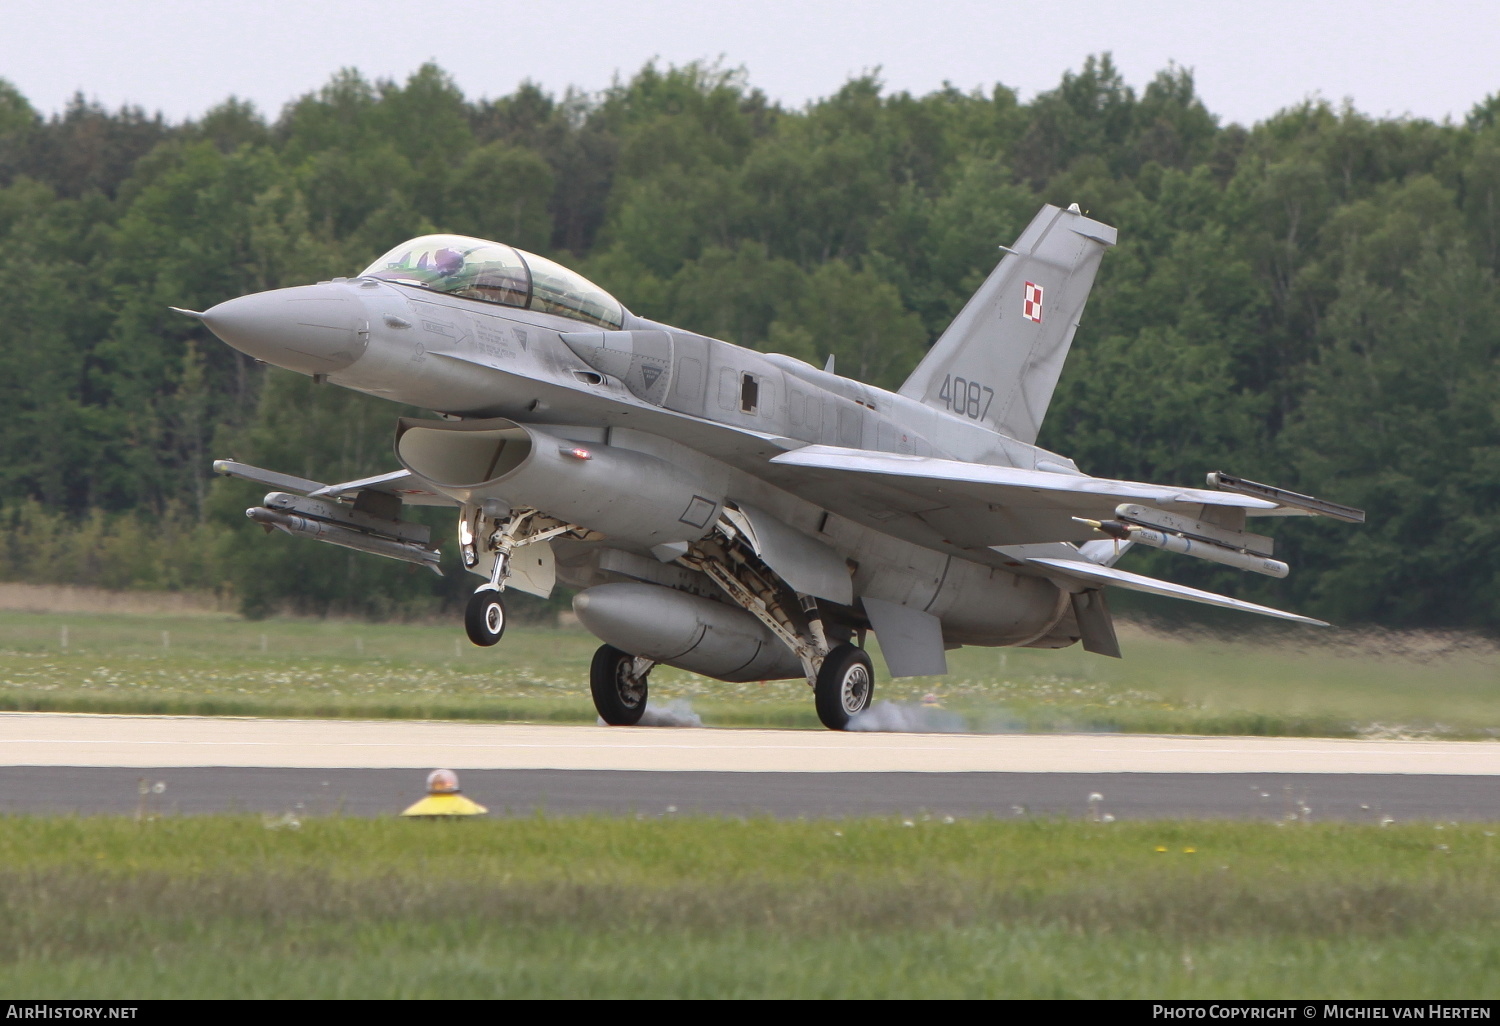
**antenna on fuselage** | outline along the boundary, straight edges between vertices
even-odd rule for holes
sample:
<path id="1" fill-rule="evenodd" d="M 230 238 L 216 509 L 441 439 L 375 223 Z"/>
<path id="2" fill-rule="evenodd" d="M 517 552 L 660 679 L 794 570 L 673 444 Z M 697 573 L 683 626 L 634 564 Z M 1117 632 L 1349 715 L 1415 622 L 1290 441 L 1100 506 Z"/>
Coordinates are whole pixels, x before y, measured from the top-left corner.
<path id="1" fill-rule="evenodd" d="M 835 373 L 835 354 L 830 353 L 825 364 L 824 370 L 826 373 L 833 374 Z"/>

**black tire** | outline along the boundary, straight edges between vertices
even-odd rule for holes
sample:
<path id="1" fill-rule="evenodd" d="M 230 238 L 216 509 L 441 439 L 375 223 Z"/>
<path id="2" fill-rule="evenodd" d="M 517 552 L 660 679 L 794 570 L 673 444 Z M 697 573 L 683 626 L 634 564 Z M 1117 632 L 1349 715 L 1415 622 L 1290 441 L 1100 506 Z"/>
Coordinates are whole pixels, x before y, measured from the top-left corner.
<path id="1" fill-rule="evenodd" d="M 626 726 L 638 724 L 647 706 L 648 682 L 646 675 L 636 682 L 630 675 L 634 657 L 610 645 L 603 645 L 596 651 L 591 665 L 590 678 L 592 696 L 599 716 L 609 725 Z"/>
<path id="2" fill-rule="evenodd" d="M 815 686 L 815 703 L 819 720 L 831 730 L 845 730 L 853 716 L 869 708 L 873 695 L 873 670 L 870 658 L 863 650 L 851 644 L 845 643 L 834 648 L 826 657 L 818 674 Z"/>
<path id="3" fill-rule="evenodd" d="M 477 646 L 486 647 L 493 646 L 501 640 L 506 625 L 507 615 L 501 592 L 497 589 L 485 587 L 476 590 L 468 601 L 465 616 L 465 628 L 469 640 Z"/>

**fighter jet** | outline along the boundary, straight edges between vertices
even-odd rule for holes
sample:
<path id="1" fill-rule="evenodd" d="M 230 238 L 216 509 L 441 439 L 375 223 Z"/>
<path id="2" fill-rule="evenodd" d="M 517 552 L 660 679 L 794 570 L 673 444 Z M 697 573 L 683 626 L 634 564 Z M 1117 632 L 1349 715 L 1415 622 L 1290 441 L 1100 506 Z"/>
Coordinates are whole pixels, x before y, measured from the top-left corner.
<path id="1" fill-rule="evenodd" d="M 604 290 L 555 262 L 490 240 L 429 234 L 398 245 L 356 276 L 231 299 L 195 316 L 228 345 L 260 361 L 437 415 L 395 420 L 393 471 L 366 479 L 327 484 L 221 459 L 214 469 L 273 489 L 247 516 L 264 527 L 435 568 L 441 558 L 425 526 L 400 519 L 405 504 L 455 507 L 461 563 L 482 580 L 466 605 L 465 628 L 474 645 L 495 646 L 505 630 L 508 589 L 547 597 L 559 583 L 577 590 L 572 605 L 581 624 L 600 639 L 589 680 L 598 715 L 610 725 L 637 724 L 646 708 L 651 668 L 662 663 L 728 682 L 805 678 L 822 724 L 842 730 L 872 703 L 871 631 L 893 677 L 946 673 L 946 651 L 964 645 L 1063 648 L 1120 656 L 1105 589 L 1123 588 L 1308 623 L 1321 621 L 1121 570 L 1113 564 L 1136 543 L 1282 578 L 1270 537 L 1247 531 L 1247 518 L 1313 514 L 1362 523 L 1362 511 L 1217 472 L 1200 488 L 1096 478 L 1034 443 L 1114 229 L 1072 207 L 1044 206 L 896 393 L 880 389 L 785 355 L 759 352 L 635 315 Z"/>

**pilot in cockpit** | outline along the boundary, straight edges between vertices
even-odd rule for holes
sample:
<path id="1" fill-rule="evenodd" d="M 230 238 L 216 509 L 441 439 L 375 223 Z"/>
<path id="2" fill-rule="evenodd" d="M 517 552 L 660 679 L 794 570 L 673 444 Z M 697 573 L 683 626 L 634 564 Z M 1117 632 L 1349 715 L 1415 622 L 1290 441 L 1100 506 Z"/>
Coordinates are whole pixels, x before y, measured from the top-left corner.
<path id="1" fill-rule="evenodd" d="M 434 255 L 433 262 L 433 269 L 439 277 L 444 278 L 450 277 L 457 273 L 464 265 L 464 257 L 462 253 L 450 248 L 439 249 Z"/>

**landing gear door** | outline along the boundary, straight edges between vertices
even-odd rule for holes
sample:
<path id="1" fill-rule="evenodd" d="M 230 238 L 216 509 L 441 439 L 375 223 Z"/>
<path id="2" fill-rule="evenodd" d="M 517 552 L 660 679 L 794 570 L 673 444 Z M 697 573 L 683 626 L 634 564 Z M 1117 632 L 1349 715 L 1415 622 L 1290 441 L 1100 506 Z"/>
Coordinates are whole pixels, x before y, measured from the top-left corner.
<path id="1" fill-rule="evenodd" d="M 556 581 L 555 557 L 549 540 L 518 546 L 512 553 L 506 587 L 535 595 L 544 599 L 549 598 Z"/>
<path id="2" fill-rule="evenodd" d="M 876 635 L 892 677 L 942 675 L 948 673 L 939 617 L 895 603 L 863 597 L 862 603 Z"/>
<path id="3" fill-rule="evenodd" d="M 842 605 L 850 605 L 853 601 L 852 585 L 848 568 L 844 561 L 831 547 L 794 529 L 780 520 L 752 507 L 740 504 L 740 510 L 749 521 L 754 533 L 754 544 L 761 558 L 795 590 Z"/>

